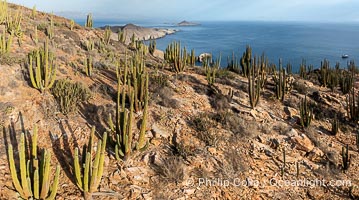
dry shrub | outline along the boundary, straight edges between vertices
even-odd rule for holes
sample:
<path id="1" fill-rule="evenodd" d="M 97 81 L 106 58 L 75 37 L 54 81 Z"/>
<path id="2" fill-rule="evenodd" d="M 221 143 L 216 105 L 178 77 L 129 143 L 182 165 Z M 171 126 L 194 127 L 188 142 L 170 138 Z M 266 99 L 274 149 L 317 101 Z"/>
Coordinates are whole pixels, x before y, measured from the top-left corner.
<path id="1" fill-rule="evenodd" d="M 220 111 L 224 111 L 230 108 L 230 102 L 229 97 L 220 93 L 217 93 L 213 95 L 213 97 L 210 102 L 212 107 L 217 110 Z"/>
<path id="2" fill-rule="evenodd" d="M 238 150 L 241 148 L 230 148 L 229 150 L 224 153 L 225 159 L 226 162 L 220 164 L 220 165 L 217 169 L 216 176 L 225 178 L 230 180 L 234 178 L 238 178 L 241 173 L 243 173 L 248 170 L 248 166 L 244 159 L 245 156 Z M 238 140 L 234 140 L 237 141 L 238 143 Z"/>
<path id="3" fill-rule="evenodd" d="M 169 78 L 168 75 L 160 73 L 156 73 L 158 74 L 151 74 L 149 80 L 150 84 L 148 85 L 152 86 L 148 89 L 152 92 L 154 92 L 159 89 L 163 89 L 163 88 L 168 86 L 168 82 Z"/>
<path id="4" fill-rule="evenodd" d="M 184 166 L 183 161 L 179 158 L 175 156 L 171 156 L 171 157 L 164 159 L 161 160 L 160 164 L 153 164 L 152 168 L 153 168 L 156 173 L 160 176 L 161 180 L 167 183 L 174 183 L 178 184 L 183 182 L 184 178 Z"/>
<path id="5" fill-rule="evenodd" d="M 308 91 L 308 89 L 306 85 L 302 82 L 295 82 L 293 86 L 294 90 L 298 91 L 298 93 L 303 94 L 303 95 L 307 93 Z"/>
<path id="6" fill-rule="evenodd" d="M 78 107 L 80 103 L 88 101 L 91 96 L 91 92 L 89 90 L 86 86 L 79 82 L 73 83 L 66 79 L 62 79 L 55 82 L 54 86 L 51 91 L 58 103 L 60 110 L 63 114 L 68 114 L 77 111 Z"/>
<path id="7" fill-rule="evenodd" d="M 220 112 L 213 115 L 212 114 L 212 119 L 223 125 L 223 126 L 226 130 L 230 131 L 236 135 L 240 138 L 245 139 L 253 138 L 260 134 L 260 130 L 259 123 L 255 121 L 252 121 L 246 120 L 242 118 L 238 115 L 231 112 Z"/>
<path id="8" fill-rule="evenodd" d="M 209 118 L 209 114 L 205 113 L 197 116 L 189 123 L 198 133 L 197 134 L 197 138 L 204 142 L 207 146 L 216 146 L 219 140 L 220 139 L 216 136 L 217 135 L 209 130 L 213 127 L 214 127 L 215 123 L 212 119 Z"/>
<path id="9" fill-rule="evenodd" d="M 174 92 L 171 88 L 167 87 L 163 87 L 158 89 L 152 93 L 152 98 L 154 101 L 154 103 L 157 103 L 162 106 L 170 108 L 178 109 L 180 106 L 180 102 L 177 100 L 173 98 Z"/>

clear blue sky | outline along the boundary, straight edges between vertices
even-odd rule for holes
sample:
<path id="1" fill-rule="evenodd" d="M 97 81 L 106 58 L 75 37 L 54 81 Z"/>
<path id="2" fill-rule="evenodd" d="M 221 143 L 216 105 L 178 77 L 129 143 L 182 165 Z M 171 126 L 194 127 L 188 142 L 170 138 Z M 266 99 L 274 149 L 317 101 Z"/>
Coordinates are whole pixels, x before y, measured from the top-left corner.
<path id="1" fill-rule="evenodd" d="M 272 21 L 331 21 L 335 22 L 339 21 L 346 22 L 359 21 L 359 0 L 67 0 L 55 1 L 33 0 L 7 0 L 10 2 L 20 4 L 29 7 L 36 5 L 38 10 L 57 13 L 66 17 L 77 18 L 85 17 L 87 13 L 92 12 L 95 18 L 108 18 L 130 20 L 160 20 L 166 22 L 184 20 L 182 19 L 197 21 L 251 20 Z"/>

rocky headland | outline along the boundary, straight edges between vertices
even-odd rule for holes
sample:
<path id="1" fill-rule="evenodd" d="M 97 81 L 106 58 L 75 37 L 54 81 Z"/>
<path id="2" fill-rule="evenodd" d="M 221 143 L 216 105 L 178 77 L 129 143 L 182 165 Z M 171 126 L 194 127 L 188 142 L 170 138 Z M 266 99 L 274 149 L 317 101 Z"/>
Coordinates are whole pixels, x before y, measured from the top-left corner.
<path id="1" fill-rule="evenodd" d="M 164 37 L 167 35 L 173 34 L 177 31 L 176 29 L 154 28 L 150 28 L 138 26 L 134 24 L 128 24 L 124 26 L 109 26 L 112 32 L 113 32 L 112 39 L 116 40 L 118 38 L 117 33 L 120 31 L 122 31 L 126 37 L 126 43 L 129 43 L 133 34 L 135 35 L 135 39 L 138 40 L 145 40 L 156 39 Z M 101 29 L 105 29 L 107 27 L 101 27 Z"/>

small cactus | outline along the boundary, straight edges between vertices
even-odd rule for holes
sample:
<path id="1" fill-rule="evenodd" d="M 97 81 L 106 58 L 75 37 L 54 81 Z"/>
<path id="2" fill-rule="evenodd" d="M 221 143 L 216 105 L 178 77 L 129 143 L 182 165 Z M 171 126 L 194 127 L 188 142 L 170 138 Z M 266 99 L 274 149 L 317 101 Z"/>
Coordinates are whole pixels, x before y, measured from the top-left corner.
<path id="1" fill-rule="evenodd" d="M 188 57 L 192 55 L 187 55 L 187 51 L 185 47 L 182 50 L 181 45 L 179 42 L 174 42 L 170 44 L 169 44 L 165 51 L 164 57 L 167 62 L 171 64 L 172 64 L 172 68 L 174 72 L 179 73 L 184 71 L 186 66 L 188 63 Z M 192 57 L 191 60 L 193 59 Z"/>
<path id="2" fill-rule="evenodd" d="M 330 68 L 329 61 L 325 60 L 321 62 L 320 75 L 319 80 L 323 87 L 327 87 L 327 85 L 329 81 L 329 76 Z"/>
<path id="3" fill-rule="evenodd" d="M 133 33 L 132 37 L 131 35 L 130 44 L 129 45 L 131 49 L 136 49 L 136 35 Z"/>
<path id="4" fill-rule="evenodd" d="M 329 69 L 328 72 L 328 76 L 327 85 L 331 90 L 333 93 L 335 89 L 338 85 L 339 84 L 338 71 L 331 69 Z"/>
<path id="5" fill-rule="evenodd" d="M 119 78 L 118 81 L 118 86 L 117 99 L 116 110 L 115 123 L 113 122 L 111 114 L 109 117 L 109 121 L 108 122 L 110 130 L 114 133 L 115 142 L 115 155 L 116 159 L 120 160 L 122 158 L 126 160 L 131 154 L 134 149 L 133 146 L 135 146 L 135 150 L 143 150 L 147 148 L 148 144 L 145 140 L 146 129 L 148 110 L 148 75 L 146 75 L 145 83 L 145 87 L 143 87 L 144 102 L 142 122 L 138 139 L 137 143 L 133 145 L 134 133 L 132 129 L 132 125 L 134 120 L 133 114 L 135 110 L 135 102 L 136 95 L 135 93 L 136 89 L 132 88 L 131 83 L 133 79 L 127 79 L 128 75 L 128 69 L 126 61 L 123 77 L 123 79 Z M 130 108 L 126 110 L 126 96 L 130 96 Z"/>
<path id="6" fill-rule="evenodd" d="M 281 173 L 282 177 L 284 177 L 286 164 L 286 152 L 284 148 L 283 151 L 283 165 L 281 169 Z"/>
<path id="7" fill-rule="evenodd" d="M 87 19 L 86 22 L 85 27 L 90 28 L 94 27 L 93 26 L 93 21 L 92 14 L 91 13 L 87 15 Z"/>
<path id="8" fill-rule="evenodd" d="M 38 35 L 37 26 L 34 27 L 34 32 L 31 36 L 32 39 L 35 45 L 39 44 L 38 43 Z"/>
<path id="9" fill-rule="evenodd" d="M 86 41 L 86 49 L 87 51 L 91 51 L 95 49 L 95 45 L 94 41 L 90 38 L 90 39 Z"/>
<path id="10" fill-rule="evenodd" d="M 0 0 L 0 24 L 2 24 L 6 23 L 7 16 L 8 10 L 8 5 L 6 0 Z"/>
<path id="11" fill-rule="evenodd" d="M 351 73 L 351 75 L 343 72 L 339 74 L 339 84 L 341 92 L 345 95 L 349 93 L 353 87 L 354 77 L 354 73 Z"/>
<path id="12" fill-rule="evenodd" d="M 342 150 L 342 160 L 343 164 L 342 167 L 343 171 L 345 171 L 349 169 L 351 161 L 351 157 L 349 153 L 349 145 L 347 144 L 345 148 L 343 145 Z"/>
<path id="13" fill-rule="evenodd" d="M 240 63 L 234 53 L 233 51 L 232 53 L 232 57 L 231 59 L 228 55 L 227 60 L 227 69 L 238 74 L 240 74 Z"/>
<path id="14" fill-rule="evenodd" d="M 355 90 L 355 88 L 352 88 L 347 97 L 347 111 L 349 119 L 353 122 L 357 122 L 359 119 L 359 95 L 356 95 Z"/>
<path id="15" fill-rule="evenodd" d="M 301 78 L 306 79 L 307 79 L 307 69 L 306 62 L 303 58 L 301 65 L 300 64 L 300 69 L 299 73 Z"/>
<path id="16" fill-rule="evenodd" d="M 339 121 L 336 116 L 335 117 L 331 124 L 332 124 L 332 128 L 331 131 L 333 135 L 336 135 L 338 133 L 339 129 Z"/>
<path id="17" fill-rule="evenodd" d="M 120 29 L 118 31 L 118 41 L 124 44 L 125 44 L 126 40 L 126 37 L 125 32 Z"/>
<path id="18" fill-rule="evenodd" d="M 48 44 L 48 40 L 47 39 L 45 43 L 43 49 L 39 49 L 34 51 L 28 55 L 29 60 L 28 63 L 29 73 L 31 82 L 34 88 L 35 88 L 43 92 L 46 90 L 50 89 L 53 85 L 55 81 L 56 75 L 56 67 L 54 61 L 54 54 L 51 52 L 49 52 Z M 35 68 L 35 72 L 34 74 L 34 70 Z"/>
<path id="19" fill-rule="evenodd" d="M 214 85 L 216 77 L 217 70 L 221 69 L 220 68 L 221 58 L 221 54 L 218 59 L 215 60 L 217 61 L 210 61 L 210 58 L 205 59 L 203 62 L 204 67 L 206 71 L 206 78 L 209 86 Z"/>
<path id="20" fill-rule="evenodd" d="M 26 160 L 27 149 L 30 148 L 26 145 L 24 132 L 21 135 L 20 143 L 18 144 L 19 154 L 20 175 L 20 179 L 18 178 L 12 145 L 10 144 L 8 148 L 9 161 L 10 171 L 14 186 L 16 190 L 23 199 L 46 199 L 51 200 L 55 199 L 57 191 L 58 184 L 60 171 L 60 167 L 61 166 L 57 165 L 53 183 L 50 188 L 50 165 L 51 155 L 49 151 L 45 150 L 44 149 L 42 158 L 37 158 L 37 127 L 35 126 L 33 133 L 32 139 L 31 152 L 29 159 L 30 160 Z"/>
<path id="21" fill-rule="evenodd" d="M 291 63 L 287 63 L 286 68 L 286 70 L 287 74 L 292 75 L 292 64 Z"/>
<path id="22" fill-rule="evenodd" d="M 240 64 L 242 68 L 242 76 L 247 77 L 250 72 L 252 64 L 253 59 L 252 58 L 252 50 L 250 46 L 249 45 L 246 47 L 246 51 L 244 52 L 242 57 L 240 61 Z"/>
<path id="23" fill-rule="evenodd" d="M 0 36 L 0 55 L 2 55 L 6 54 L 10 52 L 13 38 L 13 36 L 11 33 L 9 37 L 6 37 L 6 33 L 4 28 L 3 30 L 3 32 Z"/>
<path id="24" fill-rule="evenodd" d="M 149 52 L 151 55 L 155 55 L 154 54 L 156 50 L 156 40 L 151 39 L 149 45 Z"/>
<path id="25" fill-rule="evenodd" d="M 275 83 L 275 87 L 276 95 L 277 99 L 279 99 L 283 102 L 284 100 L 287 87 L 287 75 L 285 71 L 282 67 L 282 61 L 280 58 L 279 63 L 279 70 L 277 73 L 275 70 L 273 77 L 273 79 Z"/>
<path id="26" fill-rule="evenodd" d="M 89 57 L 88 55 L 86 59 L 85 57 L 84 63 L 85 71 L 86 75 L 90 77 L 92 76 L 93 68 L 93 62 L 92 57 L 90 54 Z"/>
<path id="27" fill-rule="evenodd" d="M 254 109 L 257 105 L 259 101 L 260 97 L 260 91 L 261 87 L 258 79 L 259 79 L 256 75 L 254 67 L 251 66 L 251 63 L 253 62 L 249 62 L 249 73 L 247 74 L 248 82 L 248 92 L 250 104 L 252 109 Z"/>
<path id="28" fill-rule="evenodd" d="M 97 146 L 94 162 L 92 158 L 93 142 L 95 130 L 95 127 L 92 127 L 88 146 L 87 147 L 87 151 L 83 151 L 83 159 L 80 166 L 79 155 L 79 149 L 77 148 L 75 149 L 74 164 L 74 172 L 77 186 L 80 188 L 84 195 L 85 200 L 92 199 L 92 193 L 96 191 L 101 181 L 103 173 L 103 169 L 105 157 L 105 153 L 107 137 L 106 131 L 103 136 L 103 139 L 98 141 Z"/>
<path id="29" fill-rule="evenodd" d="M 75 22 L 76 21 L 72 20 L 70 22 L 70 30 L 73 31 L 74 30 Z"/>
<path id="30" fill-rule="evenodd" d="M 107 45 L 110 43 L 111 37 L 112 32 L 109 26 L 108 25 L 105 29 L 103 38 L 102 39 L 103 43 Z"/>
<path id="31" fill-rule="evenodd" d="M 296 177 L 298 178 L 300 174 L 300 164 L 297 160 L 296 165 Z"/>
<path id="32" fill-rule="evenodd" d="M 8 33 L 10 34 L 18 37 L 19 36 L 23 33 L 21 29 L 22 13 L 22 12 L 23 11 L 19 10 L 13 15 L 10 11 L 7 13 L 6 22 L 6 28 Z"/>
<path id="33" fill-rule="evenodd" d="M 53 19 L 53 15 L 51 15 L 50 21 L 50 25 L 48 25 L 48 27 L 46 29 L 46 35 L 47 35 L 49 40 L 52 40 L 54 36 L 54 26 Z"/>
<path id="34" fill-rule="evenodd" d="M 191 67 L 194 67 L 195 65 L 196 59 L 195 55 L 195 51 L 193 48 L 191 51 L 191 55 L 189 57 L 189 63 Z"/>
<path id="35" fill-rule="evenodd" d="M 32 14 L 31 15 L 32 19 L 35 19 L 37 15 L 36 5 L 34 5 L 32 9 Z"/>
<path id="36" fill-rule="evenodd" d="M 313 119 L 313 114 L 312 109 L 309 108 L 307 100 L 307 97 L 306 94 L 304 99 L 302 99 L 300 106 L 300 116 L 301 124 L 303 128 L 305 127 L 309 127 L 311 123 L 312 117 Z"/>

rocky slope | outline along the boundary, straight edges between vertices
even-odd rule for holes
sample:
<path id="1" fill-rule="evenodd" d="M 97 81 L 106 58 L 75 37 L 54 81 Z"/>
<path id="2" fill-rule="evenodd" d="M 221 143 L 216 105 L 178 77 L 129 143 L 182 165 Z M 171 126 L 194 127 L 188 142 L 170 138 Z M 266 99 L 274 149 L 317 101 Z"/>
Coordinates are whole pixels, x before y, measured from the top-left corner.
<path id="1" fill-rule="evenodd" d="M 190 68 L 178 75 L 172 72 L 169 65 L 162 66 L 163 60 L 146 54 L 146 66 L 150 74 L 150 98 L 149 115 L 146 138 L 150 141 L 149 148 L 142 152 L 135 152 L 127 161 L 116 161 L 113 154 L 113 147 L 108 146 L 104 174 L 98 191 L 94 195 L 94 199 L 359 199 L 359 193 L 359 158 L 359 150 L 355 142 L 355 133 L 358 128 L 357 124 L 349 123 L 346 116 L 345 97 L 337 90 L 333 92 L 310 81 L 295 77 L 297 85 L 287 96 L 283 103 L 276 100 L 271 79 L 262 93 L 259 105 L 254 110 L 249 107 L 247 88 L 247 79 L 226 70 L 219 70 L 215 87 L 208 87 L 204 70 L 199 67 Z M 24 33 L 21 46 L 14 41 L 10 54 L 0 56 L 0 123 L 3 131 L 0 137 L 0 199 L 18 199 L 12 183 L 8 163 L 7 153 L 8 144 L 16 144 L 21 132 L 30 132 L 36 123 L 39 128 L 39 147 L 49 149 L 52 155 L 51 165 L 61 164 L 61 172 L 57 199 L 80 199 L 82 194 L 75 184 L 72 170 L 72 159 L 75 147 L 80 147 L 87 143 L 92 125 L 97 127 L 96 135 L 101 136 L 108 126 L 107 121 L 108 115 L 114 112 L 117 86 L 115 60 L 125 59 L 125 51 L 132 52 L 126 45 L 112 39 L 106 47 L 106 52 L 101 52 L 97 45 L 93 51 L 88 51 L 85 47 L 88 40 L 100 41 L 104 34 L 103 30 L 90 29 L 75 25 L 74 29 L 70 30 L 70 21 L 57 16 L 53 17 L 55 33 L 50 46 L 51 51 L 56 54 L 57 79 L 67 79 L 80 82 L 91 90 L 92 98 L 81 105 L 78 112 L 68 115 L 61 114 L 58 104 L 50 92 L 42 93 L 32 87 L 29 78 L 26 62 L 28 53 L 41 46 L 47 37 L 44 29 L 50 22 L 50 15 L 38 12 L 35 19 L 31 18 L 31 9 L 22 8 L 23 18 L 21 26 Z M 299 103 L 305 93 L 309 93 L 309 101 L 315 105 L 315 118 L 309 128 L 302 129 L 299 124 Z M 341 170 L 342 161 L 341 155 L 342 147 L 348 143 L 351 157 L 350 167 L 344 174 Z M 325 180 L 321 186 L 284 184 L 283 180 Z M 334 136 L 330 134 L 331 124 L 334 112 L 340 114 L 342 123 L 339 133 Z M 94 74 L 91 78 L 84 74 L 84 60 L 89 55 L 93 56 Z M 32 38 L 36 24 L 38 28 L 39 41 L 37 45 Z M 284 150 L 286 154 L 284 176 L 281 175 L 284 161 L 283 156 Z M 11 10 L 15 11 L 21 7 L 9 4 Z M 226 96 L 231 89 L 234 93 L 233 98 Z M 1 34 L 5 26 L 0 26 Z M 350 186 L 343 181 L 350 181 Z"/>

